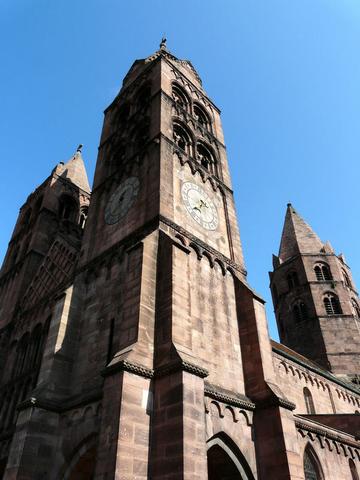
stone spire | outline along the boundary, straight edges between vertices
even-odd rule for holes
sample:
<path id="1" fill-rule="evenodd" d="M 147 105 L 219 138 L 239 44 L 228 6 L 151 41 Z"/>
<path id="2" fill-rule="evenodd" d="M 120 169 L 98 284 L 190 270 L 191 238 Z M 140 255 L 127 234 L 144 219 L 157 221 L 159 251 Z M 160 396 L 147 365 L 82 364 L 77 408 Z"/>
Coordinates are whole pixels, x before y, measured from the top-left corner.
<path id="1" fill-rule="evenodd" d="M 86 192 L 90 193 L 91 191 L 84 163 L 81 152 L 82 146 L 80 143 L 75 153 L 69 160 L 69 161 L 62 166 L 62 170 L 61 177 L 69 179 L 71 182 Z"/>
<path id="2" fill-rule="evenodd" d="M 324 248 L 324 244 L 312 229 L 298 214 L 290 203 L 288 203 L 281 240 L 279 254 L 280 261 L 283 262 L 297 254 L 302 253 L 315 253 L 319 252 Z"/>

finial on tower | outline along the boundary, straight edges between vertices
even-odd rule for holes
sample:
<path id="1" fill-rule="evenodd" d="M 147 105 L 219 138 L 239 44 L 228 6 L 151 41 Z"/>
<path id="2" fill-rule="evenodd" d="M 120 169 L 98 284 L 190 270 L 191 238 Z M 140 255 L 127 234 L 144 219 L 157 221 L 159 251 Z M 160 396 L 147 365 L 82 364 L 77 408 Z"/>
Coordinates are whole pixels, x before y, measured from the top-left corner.
<path id="1" fill-rule="evenodd" d="M 161 40 L 160 47 L 161 50 L 166 50 L 167 48 L 166 44 L 167 40 L 165 36 L 164 34 Z"/>
<path id="2" fill-rule="evenodd" d="M 77 148 L 76 153 L 81 153 L 83 145 L 81 144 L 79 144 Z"/>
<path id="3" fill-rule="evenodd" d="M 288 202 L 287 205 L 287 207 L 292 207 L 292 206 L 291 202 Z"/>

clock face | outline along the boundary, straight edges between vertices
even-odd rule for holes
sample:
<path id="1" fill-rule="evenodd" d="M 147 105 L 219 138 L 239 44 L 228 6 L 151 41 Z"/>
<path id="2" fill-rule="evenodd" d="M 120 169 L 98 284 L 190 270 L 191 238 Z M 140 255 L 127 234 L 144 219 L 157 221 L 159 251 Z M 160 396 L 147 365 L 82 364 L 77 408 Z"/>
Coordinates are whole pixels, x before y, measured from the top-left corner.
<path id="1" fill-rule="evenodd" d="M 133 204 L 138 194 L 139 188 L 140 183 L 138 177 L 129 177 L 119 185 L 115 191 L 111 196 L 109 201 L 106 206 L 105 211 L 105 222 L 110 225 L 116 223 L 125 216 Z"/>
<path id="2" fill-rule="evenodd" d="M 181 189 L 182 199 L 187 210 L 194 220 L 204 228 L 208 230 L 216 230 L 218 225 L 218 216 L 216 208 L 213 202 L 207 193 L 199 186 L 190 182 L 184 182 Z"/>

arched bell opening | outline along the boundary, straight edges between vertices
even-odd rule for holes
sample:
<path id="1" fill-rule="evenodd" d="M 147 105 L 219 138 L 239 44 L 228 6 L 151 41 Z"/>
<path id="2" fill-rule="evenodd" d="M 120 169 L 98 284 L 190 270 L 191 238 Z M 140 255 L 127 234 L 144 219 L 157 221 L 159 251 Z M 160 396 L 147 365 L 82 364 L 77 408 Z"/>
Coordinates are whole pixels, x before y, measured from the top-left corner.
<path id="1" fill-rule="evenodd" d="M 223 435 L 211 438 L 208 443 L 207 457 L 208 473 L 208 480 L 254 480 L 251 470 L 248 464 L 238 448 L 231 440 Z"/>

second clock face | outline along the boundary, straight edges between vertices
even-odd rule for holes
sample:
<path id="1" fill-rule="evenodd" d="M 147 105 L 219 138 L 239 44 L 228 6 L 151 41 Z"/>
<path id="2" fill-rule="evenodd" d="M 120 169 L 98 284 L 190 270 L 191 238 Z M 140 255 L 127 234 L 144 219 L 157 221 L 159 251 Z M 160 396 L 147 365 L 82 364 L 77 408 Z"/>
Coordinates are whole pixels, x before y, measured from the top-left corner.
<path id="1" fill-rule="evenodd" d="M 216 230 L 218 223 L 218 216 L 216 208 L 213 202 L 207 193 L 199 186 L 191 182 L 184 182 L 181 189 L 182 199 L 187 210 L 194 220 L 204 228 L 208 230 Z"/>
<path id="2" fill-rule="evenodd" d="M 115 191 L 111 196 L 109 201 L 106 206 L 105 213 L 105 222 L 108 224 L 116 224 L 119 220 L 125 216 L 133 204 L 138 194 L 139 188 L 139 179 L 136 177 L 129 177 L 120 184 Z"/>

